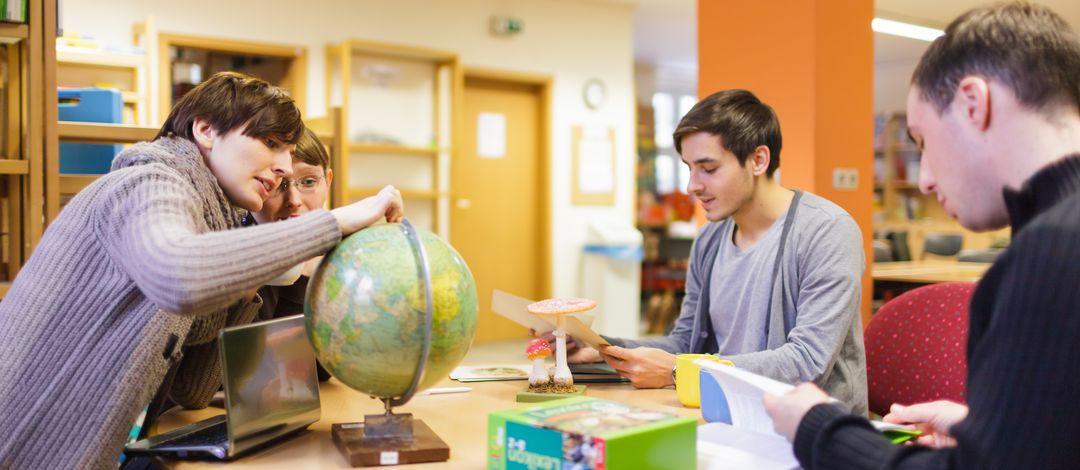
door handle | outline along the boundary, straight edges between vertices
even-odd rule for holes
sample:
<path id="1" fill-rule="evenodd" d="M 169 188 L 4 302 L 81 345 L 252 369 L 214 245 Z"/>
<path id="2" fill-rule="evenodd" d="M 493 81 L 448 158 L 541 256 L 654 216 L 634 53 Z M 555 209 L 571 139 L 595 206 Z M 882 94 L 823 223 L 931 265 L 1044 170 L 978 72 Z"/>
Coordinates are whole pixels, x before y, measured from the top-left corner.
<path id="1" fill-rule="evenodd" d="M 472 205 L 471 199 L 465 198 L 458 198 L 456 202 L 457 209 L 470 209 Z"/>

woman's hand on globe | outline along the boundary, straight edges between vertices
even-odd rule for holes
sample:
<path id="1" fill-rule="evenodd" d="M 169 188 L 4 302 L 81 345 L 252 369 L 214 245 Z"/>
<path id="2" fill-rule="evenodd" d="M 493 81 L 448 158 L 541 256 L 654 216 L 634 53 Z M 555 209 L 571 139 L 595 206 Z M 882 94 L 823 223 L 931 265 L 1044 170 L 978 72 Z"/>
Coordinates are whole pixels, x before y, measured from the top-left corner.
<path id="1" fill-rule="evenodd" d="M 393 223 L 400 222 L 403 216 L 403 202 L 400 192 L 391 185 L 387 185 L 375 195 L 345 206 L 334 209 L 331 212 L 337 220 L 343 236 L 347 236 L 356 231 L 371 225 L 384 218 L 388 222 Z"/>

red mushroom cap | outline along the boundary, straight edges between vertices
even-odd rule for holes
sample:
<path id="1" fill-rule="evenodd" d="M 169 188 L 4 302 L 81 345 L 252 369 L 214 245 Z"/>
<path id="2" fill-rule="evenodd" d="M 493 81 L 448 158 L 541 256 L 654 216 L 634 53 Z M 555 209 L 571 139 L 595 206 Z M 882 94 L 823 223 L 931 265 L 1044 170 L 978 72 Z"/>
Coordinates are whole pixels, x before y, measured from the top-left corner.
<path id="1" fill-rule="evenodd" d="M 529 360 L 534 360 L 538 358 L 547 357 L 552 355 L 552 350 L 548 342 L 540 338 L 536 338 L 529 343 L 526 349 L 526 354 Z"/>

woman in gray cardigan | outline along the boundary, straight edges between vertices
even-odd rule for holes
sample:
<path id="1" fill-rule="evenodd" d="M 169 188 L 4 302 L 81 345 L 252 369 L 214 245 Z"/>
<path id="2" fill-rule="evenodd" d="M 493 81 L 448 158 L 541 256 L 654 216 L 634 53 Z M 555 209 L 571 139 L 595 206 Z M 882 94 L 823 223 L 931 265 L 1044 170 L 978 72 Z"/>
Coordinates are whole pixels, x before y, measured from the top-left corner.
<path id="1" fill-rule="evenodd" d="M 169 396 L 178 403 L 190 405 L 218 382 L 205 375 L 177 372 L 185 348 L 210 342 L 222 326 L 251 322 L 261 303 L 254 290 L 302 261 L 324 253 L 344 236 L 381 219 L 397 222 L 403 212 L 400 194 L 390 186 L 371 198 L 332 211 L 320 210 L 284 222 L 240 229 L 241 215 L 257 210 L 292 168 L 290 151 L 304 131 L 300 113 L 290 96 L 263 81 L 235 73 L 221 73 L 198 86 L 179 101 L 154 141 L 135 145 L 115 158 L 112 171 L 79 193 L 50 226 L 0 305 L 0 421 L 5 429 L 0 444 L 0 468 L 115 468 L 129 430 L 168 374 L 188 379 L 174 381 Z M 205 367 L 185 361 L 183 368 Z"/>

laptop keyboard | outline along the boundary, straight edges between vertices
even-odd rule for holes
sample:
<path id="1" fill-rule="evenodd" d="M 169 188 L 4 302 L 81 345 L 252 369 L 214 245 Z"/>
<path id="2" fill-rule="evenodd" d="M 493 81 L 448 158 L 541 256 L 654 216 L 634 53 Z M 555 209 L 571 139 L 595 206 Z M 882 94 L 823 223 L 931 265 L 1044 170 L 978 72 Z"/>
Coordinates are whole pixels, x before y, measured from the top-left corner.
<path id="1" fill-rule="evenodd" d="M 192 433 L 177 437 L 162 443 L 154 447 L 161 448 L 187 447 L 208 446 L 223 446 L 227 444 L 228 439 L 227 426 L 227 422 L 222 421 L 211 426 Z"/>

